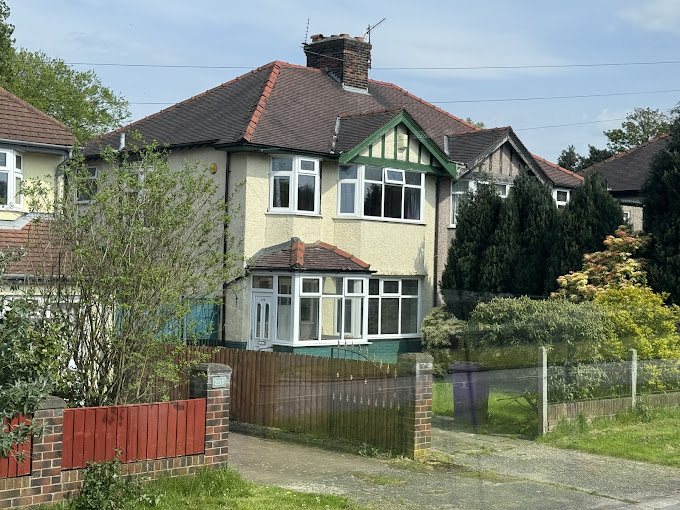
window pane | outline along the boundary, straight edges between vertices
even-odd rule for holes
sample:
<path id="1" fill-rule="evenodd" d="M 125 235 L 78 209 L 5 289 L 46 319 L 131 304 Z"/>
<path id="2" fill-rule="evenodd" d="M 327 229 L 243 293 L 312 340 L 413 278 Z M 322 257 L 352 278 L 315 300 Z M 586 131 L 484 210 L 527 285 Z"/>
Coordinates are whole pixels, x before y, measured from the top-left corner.
<path id="1" fill-rule="evenodd" d="M 464 180 L 458 180 L 453 186 L 453 192 L 464 192 L 468 191 L 470 183 L 470 181 Z"/>
<path id="2" fill-rule="evenodd" d="M 355 203 L 356 183 L 341 183 L 340 186 L 341 193 L 340 202 L 340 213 L 345 214 L 351 214 L 355 213 Z"/>
<path id="3" fill-rule="evenodd" d="M 315 169 L 315 161 L 309 160 L 301 160 L 301 167 L 300 165 L 301 170 L 306 171 L 314 171 Z"/>
<path id="4" fill-rule="evenodd" d="M 262 310 L 262 305 L 261 303 L 257 303 L 256 308 L 256 323 L 255 334 L 256 338 L 261 338 L 261 332 Z"/>
<path id="5" fill-rule="evenodd" d="M 309 340 L 318 340 L 319 310 L 319 298 L 301 298 L 300 301 L 300 325 L 299 323 L 300 337 L 300 341 Z"/>
<path id="6" fill-rule="evenodd" d="M 421 188 L 405 188 L 404 191 L 405 196 L 404 199 L 404 219 L 416 220 L 420 220 L 420 213 L 421 207 L 420 203 L 421 197 Z"/>
<path id="7" fill-rule="evenodd" d="M 6 167 L 7 165 L 7 153 L 1 152 L 0 153 L 0 167 Z"/>
<path id="8" fill-rule="evenodd" d="M 292 277 L 288 276 L 278 276 L 278 293 L 281 294 L 290 295 L 292 286 Z"/>
<path id="9" fill-rule="evenodd" d="M 302 292 L 309 293 L 319 293 L 319 279 L 315 278 L 303 278 L 302 285 Z"/>
<path id="10" fill-rule="evenodd" d="M 406 184 L 413 185 L 421 185 L 422 182 L 421 179 L 422 174 L 417 172 L 405 172 L 405 178 Z"/>
<path id="11" fill-rule="evenodd" d="M 269 326 L 270 306 L 267 302 L 264 306 L 264 319 L 263 338 L 268 339 L 269 339 Z"/>
<path id="12" fill-rule="evenodd" d="M 502 197 L 506 197 L 507 195 L 507 185 L 505 184 L 494 184 L 494 188 L 497 194 Z"/>
<path id="13" fill-rule="evenodd" d="M 398 334 L 399 316 L 399 298 L 383 298 L 381 305 L 381 334 L 385 335 L 388 334 Z"/>
<path id="14" fill-rule="evenodd" d="M 339 339 L 340 337 L 342 315 L 341 314 L 341 297 L 324 297 L 322 300 L 322 320 L 321 324 L 322 334 L 322 339 L 327 340 Z"/>
<path id="15" fill-rule="evenodd" d="M 344 165 L 339 167 L 339 180 L 348 179 L 357 179 L 358 167 L 357 165 Z"/>
<path id="16" fill-rule="evenodd" d="M 418 296 L 418 280 L 402 280 L 402 295 L 414 296 Z"/>
<path id="17" fill-rule="evenodd" d="M 370 279 L 369 282 L 369 294 L 372 295 L 378 295 L 379 293 L 379 280 L 377 279 Z"/>
<path id="18" fill-rule="evenodd" d="M 16 164 L 15 166 L 17 170 L 22 170 L 22 156 L 17 154 L 15 160 L 16 158 Z"/>
<path id="19" fill-rule="evenodd" d="M 387 280 L 383 282 L 383 293 L 386 294 L 398 294 L 399 292 L 399 280 Z"/>
<path id="20" fill-rule="evenodd" d="M 403 183 L 404 181 L 403 173 L 401 171 L 391 170 L 386 170 L 386 179 L 390 181 L 399 182 Z"/>
<path id="21" fill-rule="evenodd" d="M 304 175 L 298 175 L 298 200 L 297 209 L 304 211 L 314 211 L 315 184 L 316 176 Z"/>
<path id="22" fill-rule="evenodd" d="M 368 315 L 368 334 L 375 335 L 379 333 L 379 327 L 378 329 L 379 319 L 379 298 L 369 298 Z"/>
<path id="23" fill-rule="evenodd" d="M 452 224 L 456 224 L 457 222 L 457 211 L 461 201 L 461 199 L 463 195 L 457 194 L 453 194 L 451 198 L 452 218 Z"/>
<path id="24" fill-rule="evenodd" d="M 385 201 L 384 210 L 385 208 L 384 216 L 390 218 L 402 218 L 402 198 L 403 188 L 400 186 L 385 185 Z"/>
<path id="25" fill-rule="evenodd" d="M 21 203 L 21 189 L 22 179 L 19 177 L 15 177 L 15 204 L 20 205 Z"/>
<path id="26" fill-rule="evenodd" d="M 0 172 L 0 205 L 8 205 L 8 173 L 4 172 Z"/>
<path id="27" fill-rule="evenodd" d="M 568 199 L 568 192 L 564 191 L 557 191 L 557 201 L 564 202 L 566 202 Z"/>
<path id="28" fill-rule="evenodd" d="M 277 338 L 280 340 L 291 340 L 291 318 L 292 314 L 291 297 L 278 297 L 277 322 Z"/>
<path id="29" fill-rule="evenodd" d="M 328 295 L 342 295 L 342 278 L 330 277 L 323 277 L 323 294 Z"/>
<path id="30" fill-rule="evenodd" d="M 272 160 L 272 172 L 287 171 L 292 171 L 293 167 L 293 158 L 287 158 L 273 157 Z"/>
<path id="31" fill-rule="evenodd" d="M 412 334 L 417 333 L 418 323 L 418 298 L 402 298 L 401 303 L 401 334 Z"/>
<path id="32" fill-rule="evenodd" d="M 253 276 L 253 288 L 262 289 L 273 289 L 273 276 Z"/>
<path id="33" fill-rule="evenodd" d="M 358 294 L 363 293 L 363 280 L 355 279 L 347 279 L 347 293 Z"/>
<path id="34" fill-rule="evenodd" d="M 379 217 L 382 215 L 381 207 L 382 203 L 382 184 L 372 184 L 368 183 L 365 185 L 364 206 L 364 215 Z"/>
<path id="35" fill-rule="evenodd" d="M 289 208 L 290 177 L 286 176 L 274 176 L 274 186 L 272 200 L 272 207 L 279 208 Z"/>
<path id="36" fill-rule="evenodd" d="M 369 166 L 365 166 L 365 179 L 367 180 L 378 181 L 382 182 L 383 178 L 383 170 L 381 167 Z"/>
<path id="37" fill-rule="evenodd" d="M 363 298 L 356 297 L 352 298 L 346 298 L 344 302 L 345 303 L 344 318 L 344 337 L 347 339 L 357 339 L 362 337 L 361 333 L 363 320 Z"/>

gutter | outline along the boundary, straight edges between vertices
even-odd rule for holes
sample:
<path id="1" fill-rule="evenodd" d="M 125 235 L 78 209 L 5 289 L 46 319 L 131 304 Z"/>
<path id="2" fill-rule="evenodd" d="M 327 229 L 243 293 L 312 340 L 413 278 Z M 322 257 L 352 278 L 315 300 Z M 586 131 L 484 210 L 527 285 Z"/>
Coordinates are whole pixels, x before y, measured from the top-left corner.
<path id="1" fill-rule="evenodd" d="M 0 143 L 4 143 L 9 144 L 30 147 L 41 148 L 57 150 L 64 152 L 65 151 L 71 152 L 73 146 L 71 145 L 51 144 L 35 142 L 24 141 L 8 139 L 0 139 Z"/>

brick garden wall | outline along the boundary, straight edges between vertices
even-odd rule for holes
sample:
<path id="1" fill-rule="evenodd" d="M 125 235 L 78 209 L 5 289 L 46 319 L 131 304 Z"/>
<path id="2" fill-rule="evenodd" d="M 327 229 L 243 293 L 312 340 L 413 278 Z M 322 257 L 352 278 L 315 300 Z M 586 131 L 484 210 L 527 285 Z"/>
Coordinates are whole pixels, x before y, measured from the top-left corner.
<path id="1" fill-rule="evenodd" d="M 30 475 L 20 477 L 0 479 L 0 508 L 15 508 L 54 502 L 76 496 L 82 485 L 84 469 L 62 470 L 63 427 L 65 402 L 52 396 L 33 416 L 34 422 L 45 426 L 43 438 L 34 438 L 30 460 L 31 464 Z M 205 439 L 205 448 L 202 454 L 160 459 L 145 460 L 122 464 L 121 471 L 123 475 L 142 474 L 153 478 L 161 475 L 180 476 L 192 473 L 202 466 L 220 467 L 226 465 L 228 460 L 228 442 L 231 369 L 225 365 L 209 363 L 199 365 L 192 370 L 191 398 L 206 398 Z"/>

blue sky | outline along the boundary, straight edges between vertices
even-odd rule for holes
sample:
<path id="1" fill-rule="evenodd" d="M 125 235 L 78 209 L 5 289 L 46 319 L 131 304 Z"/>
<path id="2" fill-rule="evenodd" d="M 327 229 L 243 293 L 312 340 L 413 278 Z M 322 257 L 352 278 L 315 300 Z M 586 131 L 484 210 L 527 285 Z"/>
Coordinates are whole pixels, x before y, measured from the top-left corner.
<path id="1" fill-rule="evenodd" d="M 303 42 L 309 18 L 309 33 L 362 35 L 367 26 L 387 18 L 372 34 L 372 79 L 392 82 L 460 117 L 484 122 L 487 127 L 511 125 L 531 151 L 555 162 L 561 150 L 571 143 L 583 154 L 589 143 L 601 147 L 607 143 L 601 131 L 619 126 L 626 113 L 639 106 L 668 110 L 680 101 L 680 92 L 528 101 L 483 101 L 479 100 L 680 90 L 680 64 L 508 69 L 418 70 L 402 68 L 560 65 L 638 62 L 680 61 L 680 0 L 573 0 L 569 2 L 535 1 L 436 2 L 372 1 L 345 0 L 341 2 L 252 0 L 244 3 L 225 0 L 116 0 L 8 0 L 17 45 L 71 62 L 182 65 L 233 66 L 240 69 L 175 69 L 138 67 L 74 66 L 79 69 L 93 68 L 105 84 L 130 100 L 133 121 L 208 89 L 276 59 L 304 66 Z M 556 128 L 543 127 L 564 124 L 578 124 Z"/>

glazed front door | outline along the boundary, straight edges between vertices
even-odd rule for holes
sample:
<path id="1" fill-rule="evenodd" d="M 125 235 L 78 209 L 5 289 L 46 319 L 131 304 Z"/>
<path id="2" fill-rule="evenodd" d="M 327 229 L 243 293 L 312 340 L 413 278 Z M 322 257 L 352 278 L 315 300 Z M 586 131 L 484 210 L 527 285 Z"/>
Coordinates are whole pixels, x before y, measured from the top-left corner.
<path id="1" fill-rule="evenodd" d="M 252 292 L 251 320 L 251 343 L 250 348 L 256 350 L 270 350 L 272 346 L 272 342 L 274 333 L 273 322 L 273 295 L 270 293 L 264 293 Z"/>

